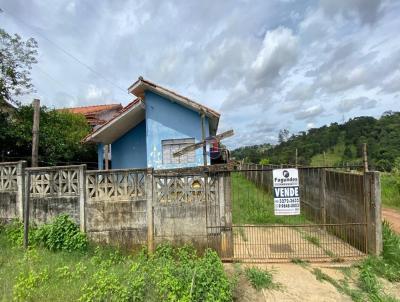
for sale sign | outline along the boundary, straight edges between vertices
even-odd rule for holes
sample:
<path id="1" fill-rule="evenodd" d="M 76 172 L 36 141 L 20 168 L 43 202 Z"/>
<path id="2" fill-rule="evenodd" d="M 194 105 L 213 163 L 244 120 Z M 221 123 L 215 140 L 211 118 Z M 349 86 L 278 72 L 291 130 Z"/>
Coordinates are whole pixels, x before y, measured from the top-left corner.
<path id="1" fill-rule="evenodd" d="M 274 201 L 274 211 L 275 215 L 300 215 L 300 206 L 299 183 L 298 170 L 290 168 L 291 169 L 277 169 L 273 170 Z"/>

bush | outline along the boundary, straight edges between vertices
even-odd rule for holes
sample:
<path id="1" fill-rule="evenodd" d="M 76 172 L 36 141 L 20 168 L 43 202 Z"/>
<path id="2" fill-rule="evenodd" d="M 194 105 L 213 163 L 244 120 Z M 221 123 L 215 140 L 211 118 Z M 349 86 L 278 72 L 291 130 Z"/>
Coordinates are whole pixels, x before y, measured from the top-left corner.
<path id="1" fill-rule="evenodd" d="M 222 263 L 215 251 L 207 250 L 202 257 L 198 257 L 193 247 L 187 246 L 176 249 L 169 245 L 160 245 L 153 255 L 149 255 L 145 249 L 134 259 L 129 273 L 123 276 L 117 276 L 113 273 L 112 268 L 102 263 L 97 264 L 100 268 L 92 280 L 83 286 L 82 291 L 81 301 L 181 301 L 215 301 L 223 302 L 232 301 L 232 287 L 224 271 Z"/>
<path id="2" fill-rule="evenodd" d="M 14 301 L 31 301 L 33 297 L 40 289 L 43 284 L 50 278 L 46 269 L 44 271 L 37 273 L 33 271 L 29 271 L 27 274 L 23 273 L 20 274 L 16 281 L 16 283 L 13 288 Z"/>
<path id="3" fill-rule="evenodd" d="M 46 248 L 53 251 L 60 250 L 68 251 L 81 250 L 79 251 L 86 250 L 88 245 L 88 241 L 86 236 L 84 233 L 80 232 L 79 228 L 71 218 L 67 215 L 58 215 L 55 219 L 51 224 L 47 224 L 42 226 L 38 228 L 33 237 L 33 241 L 40 245 L 42 245 Z"/>
<path id="4" fill-rule="evenodd" d="M 19 220 L 15 219 L 9 225 L 5 226 L 5 233 L 9 241 L 15 246 L 22 246 L 23 243 L 24 227 L 23 223 Z"/>
<path id="5" fill-rule="evenodd" d="M 39 245 L 53 251 L 60 250 L 68 251 L 79 250 L 81 251 L 86 249 L 88 245 L 88 241 L 86 235 L 80 231 L 78 226 L 70 219 L 68 215 L 61 215 L 56 217 L 52 223 L 43 225 L 37 228 L 36 226 L 31 225 L 29 229 L 29 241 L 30 245 Z M 13 222 L 5 227 L 5 233 L 9 241 L 15 246 L 23 246 L 24 226 L 22 222 L 18 220 L 14 220 Z"/>
<path id="6" fill-rule="evenodd" d="M 128 293 L 128 289 L 124 286 L 120 282 L 115 274 L 109 273 L 103 268 L 94 274 L 93 278 L 94 282 L 89 285 L 84 285 L 83 290 L 84 293 L 79 300 L 80 302 L 103 301 L 129 301 Z"/>

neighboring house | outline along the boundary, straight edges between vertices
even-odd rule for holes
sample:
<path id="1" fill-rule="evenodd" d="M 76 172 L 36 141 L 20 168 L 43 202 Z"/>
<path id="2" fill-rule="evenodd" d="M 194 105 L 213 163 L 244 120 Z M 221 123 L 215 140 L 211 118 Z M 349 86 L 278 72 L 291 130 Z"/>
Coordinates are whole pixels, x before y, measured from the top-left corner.
<path id="1" fill-rule="evenodd" d="M 103 105 L 99 105 L 79 107 L 58 109 L 63 110 L 78 114 L 83 114 L 87 120 L 92 129 L 96 129 L 114 117 L 123 107 L 121 104 L 107 104 Z"/>
<path id="2" fill-rule="evenodd" d="M 216 135 L 220 114 L 187 98 L 144 79 L 140 76 L 137 81 L 129 87 L 128 91 L 137 97 L 137 98 L 120 111 L 115 117 L 94 131 L 84 139 L 84 142 L 98 143 L 98 163 L 99 169 L 103 169 L 104 145 L 110 145 L 111 155 L 113 169 L 138 168 L 151 167 L 157 169 L 200 166 L 204 164 L 202 148 L 196 150 L 179 157 L 173 157 L 173 153 L 188 145 L 202 140 L 202 125 L 204 125 L 205 136 Z M 207 163 L 210 163 L 209 153 L 207 153 Z"/>

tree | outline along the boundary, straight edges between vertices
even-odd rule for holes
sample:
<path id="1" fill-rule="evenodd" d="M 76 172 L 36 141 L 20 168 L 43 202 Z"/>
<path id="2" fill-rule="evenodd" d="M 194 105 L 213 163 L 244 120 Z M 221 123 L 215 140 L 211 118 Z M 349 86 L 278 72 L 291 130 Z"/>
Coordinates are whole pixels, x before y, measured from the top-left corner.
<path id="1" fill-rule="evenodd" d="M 29 92 L 33 90 L 33 86 L 31 82 L 30 73 L 33 64 L 37 63 L 36 57 L 37 55 L 37 42 L 32 37 L 25 41 L 18 34 L 11 35 L 2 29 L 0 27 L 0 70 L 1 74 L 0 83 L 0 108 L 7 101 L 18 105 L 18 101 L 14 97 Z"/>
<path id="2" fill-rule="evenodd" d="M 345 159 L 351 159 L 353 158 L 353 154 L 350 146 L 349 145 L 345 145 L 347 146 L 345 147 L 343 155 L 344 155 Z"/>
<path id="3" fill-rule="evenodd" d="M 281 129 L 279 132 L 278 137 L 278 142 L 281 143 L 288 141 L 290 133 L 289 130 L 285 129 Z"/>
<path id="4" fill-rule="evenodd" d="M 50 165 L 83 162 L 93 162 L 97 160 L 95 146 L 93 145 L 82 144 L 81 141 L 90 131 L 90 127 L 83 115 L 71 113 L 66 111 L 50 110 L 42 105 L 40 116 L 41 119 L 39 153 L 39 159 L 42 165 Z M 7 154 L 12 157 L 25 158 L 29 159 L 32 139 L 32 127 L 33 109 L 30 104 L 29 106 L 20 106 L 15 113 L 11 123 L 11 127 L 8 132 L 8 137 L 12 140 L 8 144 L 4 146 Z"/>
<path id="5" fill-rule="evenodd" d="M 316 155 L 321 157 L 324 152 L 335 158 L 334 162 L 342 162 L 350 159 L 354 162 L 362 163 L 362 144 L 367 142 L 368 148 L 368 157 L 371 165 L 381 171 L 390 171 L 396 168 L 395 160 L 400 157 L 400 112 L 389 111 L 384 113 L 378 120 L 373 117 L 364 116 L 353 118 L 343 124 L 333 123 L 328 126 L 311 129 L 306 132 L 301 132 L 296 135 L 289 136 L 289 131 L 284 129 L 279 131 L 279 144 L 268 149 L 268 155 L 263 151 L 262 145 L 240 148 L 232 152 L 236 159 L 246 158 L 255 163 L 259 162 L 262 158 L 268 158 L 271 164 L 290 163 L 294 162 L 293 157 L 294 151 L 297 147 L 299 156 L 298 163 L 305 165 L 311 164 Z"/>

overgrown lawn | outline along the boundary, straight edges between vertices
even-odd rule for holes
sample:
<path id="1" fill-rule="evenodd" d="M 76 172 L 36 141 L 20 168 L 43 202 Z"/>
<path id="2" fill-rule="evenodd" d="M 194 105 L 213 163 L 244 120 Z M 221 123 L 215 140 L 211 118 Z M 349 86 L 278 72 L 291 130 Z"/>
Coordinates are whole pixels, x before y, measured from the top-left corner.
<path id="1" fill-rule="evenodd" d="M 193 247 L 187 246 L 180 248 L 174 248 L 168 245 L 160 245 L 154 254 L 147 253 L 146 249 L 134 254 L 108 247 L 96 247 L 92 245 L 82 247 L 82 238 L 76 240 L 71 237 L 81 237 L 81 233 L 71 232 L 72 227 L 67 228 L 70 235 L 63 234 L 58 227 L 46 226 L 44 231 L 38 236 L 42 241 L 38 241 L 27 251 L 21 247 L 19 237 L 22 232 L 18 223 L 0 230 L 0 301 L 222 301 L 232 301 L 232 285 L 225 274 L 222 263 L 217 254 L 213 250 L 208 250 L 201 256 L 196 253 Z M 52 242 L 52 235 L 59 239 L 56 246 Z M 61 223 L 65 226 L 66 220 L 60 219 Z"/>
<path id="2" fill-rule="evenodd" d="M 396 175 L 395 173 L 390 174 L 388 173 L 382 173 L 381 176 L 381 187 L 382 201 L 383 205 L 388 207 L 400 209 L 400 175 Z"/>

